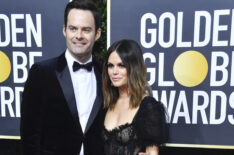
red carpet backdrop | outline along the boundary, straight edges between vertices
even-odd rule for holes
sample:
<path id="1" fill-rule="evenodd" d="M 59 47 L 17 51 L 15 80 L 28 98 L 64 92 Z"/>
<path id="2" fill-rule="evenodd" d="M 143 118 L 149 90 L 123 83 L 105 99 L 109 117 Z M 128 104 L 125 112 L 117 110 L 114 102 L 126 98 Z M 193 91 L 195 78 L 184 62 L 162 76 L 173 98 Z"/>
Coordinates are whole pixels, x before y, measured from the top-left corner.
<path id="1" fill-rule="evenodd" d="M 159 0 L 110 0 L 110 5 L 109 18 L 110 32 L 109 30 L 110 43 L 123 38 L 132 39 L 136 40 L 141 46 L 144 52 L 145 61 L 147 65 L 148 81 L 153 89 L 153 94 L 155 98 L 163 102 L 167 108 L 169 116 L 169 139 L 168 146 L 182 146 L 197 147 L 220 148 L 227 148 L 234 149 L 234 90 L 234 6 L 234 0 L 228 0 Z"/>
<path id="2" fill-rule="evenodd" d="M 62 34 L 63 20 L 63 14 L 65 6 L 68 0 L 56 0 L 52 2 L 47 0 L 34 1 L 26 0 L 1 0 L 0 5 L 1 6 L 0 11 L 0 138 L 9 139 L 19 139 L 20 105 L 21 97 L 24 85 L 28 75 L 28 71 L 31 65 L 35 62 L 43 60 L 62 53 L 65 48 L 65 42 Z"/>

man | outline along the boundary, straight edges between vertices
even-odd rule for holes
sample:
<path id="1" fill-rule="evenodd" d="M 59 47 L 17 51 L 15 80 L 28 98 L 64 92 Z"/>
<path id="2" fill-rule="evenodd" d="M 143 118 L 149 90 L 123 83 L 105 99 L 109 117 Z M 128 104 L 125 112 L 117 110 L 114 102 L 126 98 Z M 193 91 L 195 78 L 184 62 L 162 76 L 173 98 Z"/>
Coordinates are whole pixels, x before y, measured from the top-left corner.
<path id="1" fill-rule="evenodd" d="M 100 21 L 100 16 L 95 6 L 91 3 L 84 1 L 79 1 L 75 0 L 67 4 L 65 11 L 63 33 L 66 39 L 67 50 L 61 56 L 35 64 L 31 68 L 24 90 L 21 110 L 21 129 L 22 149 L 23 155 L 99 155 L 103 155 L 102 151 L 103 147 L 101 142 L 102 114 L 101 110 L 102 105 L 101 74 L 101 67 L 92 57 L 92 51 L 94 43 L 101 36 Z"/>

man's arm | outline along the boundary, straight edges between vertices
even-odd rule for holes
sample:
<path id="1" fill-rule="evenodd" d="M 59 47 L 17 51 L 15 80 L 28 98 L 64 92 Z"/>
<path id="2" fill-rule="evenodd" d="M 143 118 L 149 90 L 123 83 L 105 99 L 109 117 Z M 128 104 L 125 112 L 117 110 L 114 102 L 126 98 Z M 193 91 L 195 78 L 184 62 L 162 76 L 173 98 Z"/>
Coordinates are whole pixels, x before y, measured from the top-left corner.
<path id="1" fill-rule="evenodd" d="M 30 70 L 28 78 L 25 84 L 24 91 L 22 96 L 21 113 L 20 132 L 21 136 L 22 148 L 22 154 L 25 155 L 40 155 L 40 138 L 41 130 L 42 108 L 42 83 L 43 79 L 42 78 L 43 76 L 40 70 L 38 65 L 33 65 L 31 69 Z"/>

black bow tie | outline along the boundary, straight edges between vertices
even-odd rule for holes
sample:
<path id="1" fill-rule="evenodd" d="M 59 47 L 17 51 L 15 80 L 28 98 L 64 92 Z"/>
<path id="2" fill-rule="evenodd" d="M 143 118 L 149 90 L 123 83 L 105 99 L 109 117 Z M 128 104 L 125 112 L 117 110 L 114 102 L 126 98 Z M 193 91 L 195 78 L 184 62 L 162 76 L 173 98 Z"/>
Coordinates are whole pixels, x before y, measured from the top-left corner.
<path id="1" fill-rule="evenodd" d="M 74 72 L 82 68 L 88 70 L 86 71 L 91 71 L 92 70 L 92 66 L 93 66 L 92 62 L 85 64 L 79 64 L 79 63 L 74 61 L 73 66 L 73 70 Z"/>

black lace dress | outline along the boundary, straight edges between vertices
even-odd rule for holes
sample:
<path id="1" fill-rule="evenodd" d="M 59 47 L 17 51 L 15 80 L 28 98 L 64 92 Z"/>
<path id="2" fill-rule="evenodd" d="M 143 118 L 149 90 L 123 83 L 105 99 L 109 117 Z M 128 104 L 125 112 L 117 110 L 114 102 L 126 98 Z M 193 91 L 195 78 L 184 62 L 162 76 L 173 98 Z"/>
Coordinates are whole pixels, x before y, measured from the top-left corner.
<path id="1" fill-rule="evenodd" d="M 152 97 L 147 96 L 143 99 L 137 112 L 131 124 L 127 123 L 116 128 L 110 131 L 105 128 L 102 133 L 102 137 L 104 141 L 104 150 L 106 155 L 136 155 L 140 152 L 145 152 L 146 147 L 154 145 L 160 146 L 159 145 L 165 142 L 165 124 L 166 126 L 165 119 L 165 110 L 162 104 L 158 102 Z"/>

